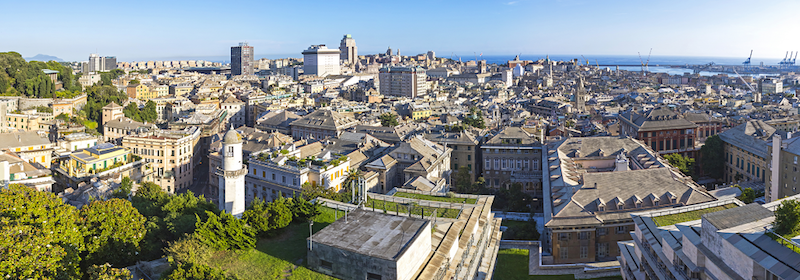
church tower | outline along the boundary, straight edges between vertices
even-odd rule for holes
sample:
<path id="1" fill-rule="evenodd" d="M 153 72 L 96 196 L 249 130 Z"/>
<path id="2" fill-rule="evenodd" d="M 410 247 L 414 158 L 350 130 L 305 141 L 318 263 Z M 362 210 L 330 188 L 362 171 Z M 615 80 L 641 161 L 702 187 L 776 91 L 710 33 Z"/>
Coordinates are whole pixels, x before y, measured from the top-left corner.
<path id="1" fill-rule="evenodd" d="M 585 96 L 586 94 L 584 84 L 584 78 L 579 76 L 577 90 L 575 98 L 576 104 L 576 109 L 578 113 L 583 113 L 586 111 L 585 104 Z"/>
<path id="2" fill-rule="evenodd" d="M 219 176 L 219 208 L 237 217 L 241 217 L 245 209 L 245 176 L 247 173 L 247 169 L 242 160 L 242 137 L 232 128 L 224 134 L 222 145 L 222 151 L 220 151 L 223 159 L 221 167 L 218 168 L 217 173 Z"/>

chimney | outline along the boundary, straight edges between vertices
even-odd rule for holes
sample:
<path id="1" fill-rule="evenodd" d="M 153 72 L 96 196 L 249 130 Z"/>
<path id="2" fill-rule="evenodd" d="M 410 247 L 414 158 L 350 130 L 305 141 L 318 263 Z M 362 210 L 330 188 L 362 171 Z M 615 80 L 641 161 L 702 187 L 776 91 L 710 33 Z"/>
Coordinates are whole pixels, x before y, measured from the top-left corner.
<path id="1" fill-rule="evenodd" d="M 790 140 L 792 136 L 792 132 L 787 132 L 787 141 L 789 138 Z"/>

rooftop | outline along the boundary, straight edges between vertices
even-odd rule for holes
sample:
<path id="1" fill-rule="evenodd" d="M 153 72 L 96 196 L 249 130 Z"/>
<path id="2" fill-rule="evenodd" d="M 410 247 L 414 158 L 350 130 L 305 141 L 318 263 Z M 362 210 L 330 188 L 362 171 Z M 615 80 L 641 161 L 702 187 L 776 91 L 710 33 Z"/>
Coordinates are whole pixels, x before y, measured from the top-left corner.
<path id="1" fill-rule="evenodd" d="M 703 215 L 703 218 L 719 230 L 726 229 L 764 219 L 773 216 L 773 212 L 758 204 L 751 204 L 748 205 L 711 213 Z"/>
<path id="2" fill-rule="evenodd" d="M 326 227 L 312 236 L 313 242 L 357 253 L 387 260 L 395 260 L 401 256 L 406 248 L 419 236 L 421 231 L 425 229 L 429 221 L 415 218 L 383 214 L 370 211 L 356 210 L 348 214 L 348 219 L 340 219 Z"/>

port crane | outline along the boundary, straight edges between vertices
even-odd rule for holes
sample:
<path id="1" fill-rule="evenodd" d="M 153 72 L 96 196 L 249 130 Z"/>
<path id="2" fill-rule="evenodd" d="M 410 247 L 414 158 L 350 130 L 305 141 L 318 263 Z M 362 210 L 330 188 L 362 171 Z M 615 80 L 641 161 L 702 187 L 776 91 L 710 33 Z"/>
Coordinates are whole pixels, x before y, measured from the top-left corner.
<path id="1" fill-rule="evenodd" d="M 652 52 L 652 48 L 651 48 L 646 61 L 642 60 L 641 54 L 637 52 L 639 55 L 640 60 L 642 67 L 642 72 L 649 72 L 649 62 Z"/>
<path id="2" fill-rule="evenodd" d="M 586 60 L 586 65 L 589 66 L 590 64 L 589 65 L 589 60 L 584 57 L 586 56 L 581 55 L 581 57 L 582 57 L 585 62 Z"/>
<path id="3" fill-rule="evenodd" d="M 745 67 L 749 67 L 751 65 L 751 61 L 753 50 L 751 50 L 750 56 L 742 63 Z"/>

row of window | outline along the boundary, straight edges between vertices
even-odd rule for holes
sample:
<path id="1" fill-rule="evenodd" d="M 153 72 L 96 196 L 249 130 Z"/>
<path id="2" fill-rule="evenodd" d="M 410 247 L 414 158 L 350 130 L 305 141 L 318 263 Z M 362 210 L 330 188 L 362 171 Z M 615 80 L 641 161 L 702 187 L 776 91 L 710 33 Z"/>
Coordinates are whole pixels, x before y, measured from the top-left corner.
<path id="1" fill-rule="evenodd" d="M 539 170 L 539 160 L 530 160 L 498 159 L 485 159 L 485 163 L 484 170 L 517 170 L 534 171 Z"/>
<path id="2" fill-rule="evenodd" d="M 558 234 L 558 241 L 569 241 L 572 237 L 572 232 L 562 232 Z M 591 231 L 581 231 L 583 232 L 578 232 L 577 236 L 578 240 L 590 240 Z M 616 226 L 615 229 L 616 234 L 629 234 L 628 226 Z M 597 228 L 595 232 L 597 237 L 608 235 L 608 228 L 604 227 L 599 227 L 601 228 Z"/>
<path id="3" fill-rule="evenodd" d="M 599 258 L 603 258 L 609 255 L 609 245 L 606 241 L 606 243 L 596 243 L 596 256 Z M 560 259 L 569 259 L 569 247 L 560 247 Z M 588 254 L 589 248 L 585 245 L 580 247 L 580 253 L 579 258 L 583 259 L 588 258 Z"/>

